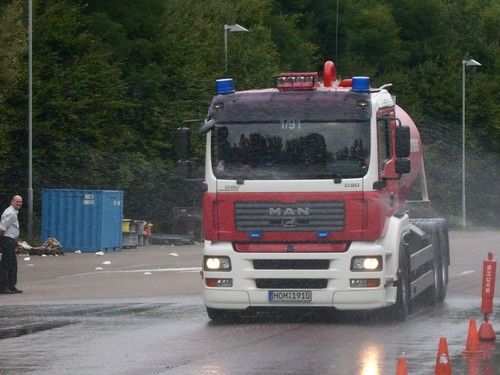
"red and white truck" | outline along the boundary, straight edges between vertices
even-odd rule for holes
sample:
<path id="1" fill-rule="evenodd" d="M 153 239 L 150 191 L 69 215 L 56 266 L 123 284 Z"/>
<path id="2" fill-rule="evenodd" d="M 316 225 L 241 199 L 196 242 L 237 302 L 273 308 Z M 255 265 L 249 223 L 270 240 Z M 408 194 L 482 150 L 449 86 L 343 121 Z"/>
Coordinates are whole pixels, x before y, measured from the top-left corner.
<path id="1" fill-rule="evenodd" d="M 328 60 L 324 67 L 322 83 L 317 73 L 283 73 L 276 78 L 276 88 L 235 92 L 231 79 L 217 80 L 217 95 L 213 98 L 206 118 L 198 131 L 200 136 L 206 135 L 206 153 L 203 206 L 204 243 L 202 276 L 204 300 L 209 317 L 214 320 L 233 318 L 260 308 L 322 307 L 343 310 L 366 310 L 386 308 L 398 319 L 404 319 L 410 311 L 412 300 L 423 293 L 433 303 L 443 302 L 446 294 L 450 257 L 447 225 L 445 219 L 416 216 L 412 207 L 429 206 L 420 138 L 417 128 L 407 113 L 397 105 L 387 89 L 390 85 L 372 88 L 368 76 L 337 81 L 334 63 Z M 180 128 L 178 150 L 185 164 L 189 134 L 187 128 Z M 409 202 L 413 186 L 418 180 L 421 200 Z"/>

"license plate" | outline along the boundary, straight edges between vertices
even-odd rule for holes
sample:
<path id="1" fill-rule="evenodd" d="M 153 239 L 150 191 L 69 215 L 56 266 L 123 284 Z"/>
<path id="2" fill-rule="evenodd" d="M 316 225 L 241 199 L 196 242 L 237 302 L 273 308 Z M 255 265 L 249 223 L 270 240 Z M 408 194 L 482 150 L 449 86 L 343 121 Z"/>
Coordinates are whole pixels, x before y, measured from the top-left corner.
<path id="1" fill-rule="evenodd" d="M 312 291 L 306 291 L 302 290 L 298 291 L 291 290 L 273 291 L 272 290 L 268 292 L 268 298 L 270 302 L 312 302 Z"/>

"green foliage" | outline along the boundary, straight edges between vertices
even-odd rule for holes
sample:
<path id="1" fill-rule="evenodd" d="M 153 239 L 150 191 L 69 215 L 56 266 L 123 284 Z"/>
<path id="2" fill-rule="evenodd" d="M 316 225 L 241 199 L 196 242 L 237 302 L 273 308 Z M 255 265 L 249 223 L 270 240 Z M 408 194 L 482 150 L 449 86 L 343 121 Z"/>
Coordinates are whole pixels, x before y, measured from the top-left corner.
<path id="1" fill-rule="evenodd" d="M 7 202 L 12 188 L 17 189 L 16 182 L 4 177 L 17 174 L 15 169 L 19 166 L 11 166 L 12 162 L 11 156 L 16 149 L 20 137 L 19 114 L 24 112 L 17 112 L 16 103 L 12 98 L 22 90 L 23 78 L 26 63 L 23 62 L 23 58 L 26 54 L 27 49 L 26 38 L 26 29 L 23 23 L 22 0 L 16 0 L 11 3 L 0 5 L 0 123 L 1 135 L 0 140 L 0 174 L 0 197 L 6 197 L 3 201 Z"/>
<path id="2" fill-rule="evenodd" d="M 409 57 L 405 63 L 412 68 L 424 63 L 430 60 L 445 59 L 451 52 L 450 48 L 454 47 L 452 29 L 449 28 L 448 20 L 443 16 L 445 12 L 445 4 L 440 0 L 425 0 L 417 1 L 405 0 L 399 1 L 391 1 L 394 19 L 399 30 L 399 36 L 401 40 L 401 47 Z"/>
<path id="3" fill-rule="evenodd" d="M 350 67 L 349 61 L 345 63 L 347 69 L 351 69 L 353 75 L 361 75 L 363 66 L 372 66 L 376 69 L 376 73 L 381 73 L 394 68 L 405 62 L 407 54 L 401 51 L 401 41 L 396 23 L 391 13 L 389 5 L 377 4 L 371 7 L 358 8 L 353 6 L 349 11 L 350 27 L 346 32 L 345 42 L 348 56 L 351 59 L 363 62 L 361 66 Z"/>
<path id="4" fill-rule="evenodd" d="M 79 8 L 69 3 L 58 2 L 38 14 L 38 21 L 47 27 L 47 33 L 41 27 L 42 43 L 37 43 L 33 54 L 37 56 L 33 85 L 35 114 L 33 146 L 34 152 L 34 170 L 39 172 L 36 181 L 44 186 L 54 186 L 77 183 L 82 186 L 100 185 L 108 178 L 107 171 L 99 167 L 109 153 L 119 149 L 118 145 L 131 141 L 125 113 L 134 107 L 125 99 L 126 87 L 121 78 L 121 69 L 111 61 L 109 55 L 79 20 Z M 51 166 L 47 171 L 43 166 Z"/>
<path id="5" fill-rule="evenodd" d="M 0 87 L 0 92 L 1 98 L 5 98 L 8 89 L 16 88 L 19 84 L 23 73 L 22 64 L 22 58 L 26 52 L 26 41 L 25 26 L 22 21 L 22 5 L 21 0 L 16 0 L 10 4 L 6 4 L 2 10 L 0 7 L 0 44 L 4 49 L 0 55 Z"/>
<path id="6" fill-rule="evenodd" d="M 197 184 L 187 184 L 176 175 L 176 130 L 186 120 L 204 118 L 213 93 L 216 79 L 232 77 L 238 90 L 272 86 L 276 74 L 282 71 L 321 71 L 324 60 L 335 60 L 339 77 L 346 78 L 356 75 L 371 76 L 374 87 L 393 82 L 391 91 L 418 124 L 424 143 L 429 191 L 435 207 L 454 222 L 461 214 L 461 141 L 462 59 L 474 58 L 482 63 L 481 67 L 468 67 L 466 85 L 467 109 L 467 175 L 470 207 L 468 214 L 476 225 L 497 225 L 492 214 L 500 209 L 495 188 L 500 182 L 499 64 L 499 29 L 500 5 L 495 0 L 353 0 L 349 1 L 283 0 L 33 0 L 33 173 L 35 220 L 39 223 L 42 188 L 119 189 L 125 190 L 125 216 L 155 222 L 155 231 L 169 231 L 172 227 L 172 208 L 176 206 L 201 206 L 201 194 Z M 27 5 L 23 0 L 7 0 L 0 4 L 0 128 L 0 200 L 5 202 L 13 192 L 22 193 L 27 185 L 28 142 Z M 197 176 L 202 177 L 204 142 L 196 137 L 196 122 L 192 127 L 192 162 Z M 227 66 L 225 70 L 224 26 L 237 23 L 251 32 L 228 33 Z M 492 181 L 487 184 L 474 184 L 473 181 Z"/>

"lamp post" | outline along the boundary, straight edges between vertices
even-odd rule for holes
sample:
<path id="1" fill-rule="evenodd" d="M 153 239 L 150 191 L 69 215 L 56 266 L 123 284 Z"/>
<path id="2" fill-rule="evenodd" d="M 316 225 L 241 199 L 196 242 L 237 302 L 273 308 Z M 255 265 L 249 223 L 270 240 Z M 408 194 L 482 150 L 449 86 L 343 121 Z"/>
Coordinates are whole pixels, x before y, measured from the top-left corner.
<path id="1" fill-rule="evenodd" d="M 237 24 L 233 24 L 235 25 L 224 25 L 224 37 L 225 57 L 225 71 L 227 71 L 228 62 L 227 49 L 228 51 L 227 42 L 227 35 L 228 31 L 233 32 L 248 32 L 249 30 Z"/>
<path id="2" fill-rule="evenodd" d="M 28 67 L 29 94 L 28 135 L 28 200 L 28 243 L 33 245 L 33 195 L 32 172 L 32 0 L 28 0 L 28 58 L 29 62 Z"/>
<path id="3" fill-rule="evenodd" d="M 462 225 L 465 230 L 466 226 L 466 204 L 465 181 L 465 71 L 466 66 L 480 66 L 481 64 L 475 60 L 471 59 L 472 60 L 462 60 L 462 122 Z"/>

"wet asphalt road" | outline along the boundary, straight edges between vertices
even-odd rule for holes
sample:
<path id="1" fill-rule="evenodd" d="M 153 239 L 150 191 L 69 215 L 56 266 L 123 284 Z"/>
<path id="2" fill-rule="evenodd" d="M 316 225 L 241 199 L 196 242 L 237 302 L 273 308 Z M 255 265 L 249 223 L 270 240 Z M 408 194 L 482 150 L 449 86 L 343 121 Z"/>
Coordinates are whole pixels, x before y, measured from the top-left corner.
<path id="1" fill-rule="evenodd" d="M 379 375 L 396 373 L 397 358 L 406 356 L 409 374 L 434 374 L 439 338 L 446 337 L 453 374 L 468 374 L 462 353 L 465 349 L 470 318 L 475 318 L 479 327 L 483 319 L 480 310 L 482 264 L 489 250 L 500 261 L 500 232 L 452 232 L 450 236 L 452 253 L 448 294 L 444 304 L 433 308 L 422 305 L 404 323 L 392 323 L 377 314 L 339 313 L 327 318 L 302 314 L 287 316 L 265 316 L 235 324 L 214 324 L 208 320 L 202 302 L 199 269 L 201 261 L 201 245 L 173 247 L 169 246 L 149 246 L 98 255 L 70 253 L 59 257 L 19 256 L 19 288 L 24 289 L 24 294 L 0 296 L 0 374 L 294 374 Z M 480 360 L 478 374 L 500 374 L 500 351 L 494 344 L 483 347 L 487 355 Z M 496 287 L 494 311 L 489 320 L 500 337 L 500 286 Z"/>

